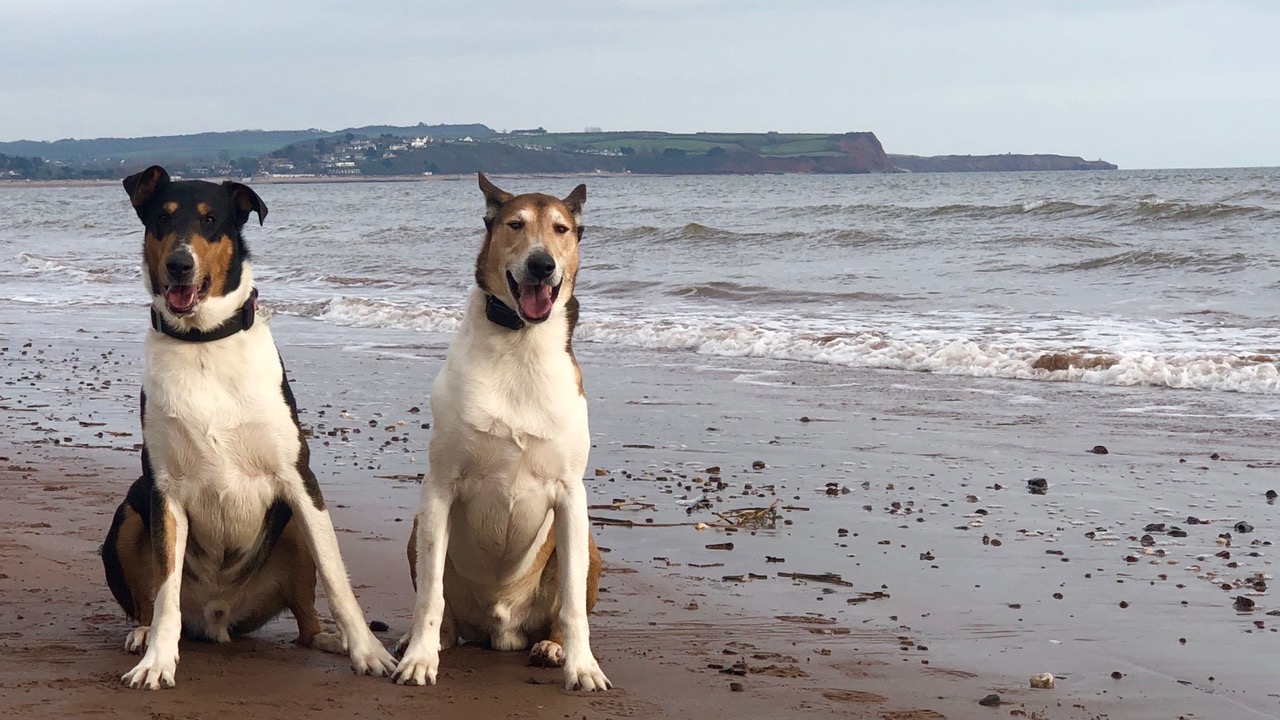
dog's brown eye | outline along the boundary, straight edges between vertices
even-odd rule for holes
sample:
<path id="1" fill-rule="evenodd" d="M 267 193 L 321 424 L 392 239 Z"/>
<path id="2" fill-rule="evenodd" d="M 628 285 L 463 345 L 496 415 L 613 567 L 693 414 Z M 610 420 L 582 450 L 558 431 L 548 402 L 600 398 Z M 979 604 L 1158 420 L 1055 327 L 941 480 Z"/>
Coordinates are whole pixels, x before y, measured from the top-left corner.
<path id="1" fill-rule="evenodd" d="M 554 227 L 555 232 L 559 234 L 564 234 L 569 232 L 569 227 L 565 225 L 561 224 L 556 224 Z"/>
<path id="2" fill-rule="evenodd" d="M 170 223 L 171 219 L 171 215 L 167 213 L 160 213 L 157 218 L 157 224 L 162 226 L 166 226 Z"/>
<path id="3" fill-rule="evenodd" d="M 202 221 L 205 226 L 212 227 L 216 221 L 213 215 L 207 215 L 202 218 Z"/>
<path id="4" fill-rule="evenodd" d="M 523 228 L 525 224 L 523 220 L 517 220 L 512 220 L 507 223 L 508 227 L 514 230 L 519 230 Z"/>

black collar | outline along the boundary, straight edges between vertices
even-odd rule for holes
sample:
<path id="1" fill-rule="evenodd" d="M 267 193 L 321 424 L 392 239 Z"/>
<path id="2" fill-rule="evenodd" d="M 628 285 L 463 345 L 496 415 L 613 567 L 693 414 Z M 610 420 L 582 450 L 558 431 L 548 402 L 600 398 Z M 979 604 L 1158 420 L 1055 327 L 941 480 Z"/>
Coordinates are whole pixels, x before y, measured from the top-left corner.
<path id="1" fill-rule="evenodd" d="M 495 296 L 486 293 L 486 305 L 485 310 L 486 316 L 491 322 L 511 330 L 520 330 L 526 327 L 526 324 L 518 314 Z"/>
<path id="2" fill-rule="evenodd" d="M 223 339 L 249 329 L 253 326 L 256 314 L 258 292 L 255 287 L 248 298 L 236 314 L 218 326 L 208 331 L 194 329 L 182 331 L 174 327 L 152 306 L 151 310 L 151 325 L 153 329 L 180 341 L 203 343 Z"/>

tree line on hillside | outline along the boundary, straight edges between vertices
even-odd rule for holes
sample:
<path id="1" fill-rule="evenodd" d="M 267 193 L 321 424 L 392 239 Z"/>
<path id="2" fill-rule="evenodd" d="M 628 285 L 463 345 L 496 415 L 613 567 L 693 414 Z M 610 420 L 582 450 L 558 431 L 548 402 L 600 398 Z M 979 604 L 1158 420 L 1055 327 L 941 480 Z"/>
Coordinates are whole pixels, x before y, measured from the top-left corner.
<path id="1" fill-rule="evenodd" d="M 82 167 L 54 161 L 47 161 L 39 156 L 12 156 L 0 153 L 0 179 L 19 180 L 54 180 L 101 179 L 114 177 L 115 173 L 107 169 Z"/>

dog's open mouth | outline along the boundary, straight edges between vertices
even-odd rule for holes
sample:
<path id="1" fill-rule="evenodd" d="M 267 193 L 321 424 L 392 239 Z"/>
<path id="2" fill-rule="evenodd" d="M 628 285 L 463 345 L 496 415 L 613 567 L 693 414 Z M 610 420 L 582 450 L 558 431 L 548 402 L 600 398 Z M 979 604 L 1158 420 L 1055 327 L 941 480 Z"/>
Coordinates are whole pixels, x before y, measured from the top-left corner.
<path id="1" fill-rule="evenodd" d="M 534 323 L 545 321 L 550 315 L 560 290 L 560 284 L 553 286 L 540 283 L 532 284 L 523 284 L 517 283 L 513 275 L 508 271 L 507 280 L 511 291 L 521 315 L 527 322 Z"/>
<path id="2" fill-rule="evenodd" d="M 182 315 L 192 312 L 201 299 L 207 295 L 210 287 L 210 280 L 206 277 L 199 286 L 193 284 L 187 285 L 171 285 L 166 288 L 164 294 L 167 308 L 176 315 Z"/>

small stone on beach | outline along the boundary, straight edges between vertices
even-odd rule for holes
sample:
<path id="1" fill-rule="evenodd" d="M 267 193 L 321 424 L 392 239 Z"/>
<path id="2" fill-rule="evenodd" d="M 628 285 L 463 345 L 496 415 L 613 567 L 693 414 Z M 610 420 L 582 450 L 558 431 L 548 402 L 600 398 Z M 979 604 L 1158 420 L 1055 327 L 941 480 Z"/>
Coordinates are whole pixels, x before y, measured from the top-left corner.
<path id="1" fill-rule="evenodd" d="M 992 693 L 977 701 L 979 705 L 987 707 L 998 707 L 1001 703 L 1000 695 Z"/>
<path id="2" fill-rule="evenodd" d="M 1037 689 L 1053 689 L 1055 686 L 1055 677 L 1050 673 L 1041 673 L 1030 678 L 1030 687 Z"/>
<path id="3" fill-rule="evenodd" d="M 1108 454 L 1109 450 L 1105 446 L 1101 445 L 1097 445 L 1087 451 L 1094 454 L 1103 455 Z"/>

